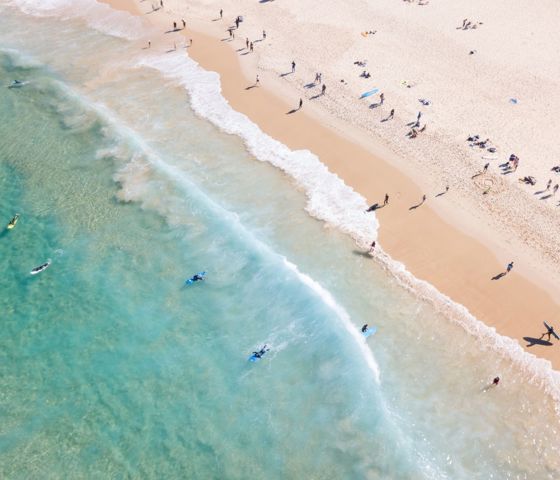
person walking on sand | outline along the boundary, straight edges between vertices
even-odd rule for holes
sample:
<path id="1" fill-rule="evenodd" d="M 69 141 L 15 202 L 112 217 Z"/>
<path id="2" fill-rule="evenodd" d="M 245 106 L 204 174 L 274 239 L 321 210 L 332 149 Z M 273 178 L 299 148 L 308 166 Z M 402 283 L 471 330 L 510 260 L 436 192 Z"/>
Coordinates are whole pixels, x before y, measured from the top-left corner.
<path id="1" fill-rule="evenodd" d="M 250 42 L 250 47 L 249 45 L 250 51 L 251 52 L 253 52 L 254 46 L 253 47 L 253 42 Z"/>
<path id="2" fill-rule="evenodd" d="M 248 51 L 249 47 L 249 40 L 250 39 L 246 38 L 246 48 Z"/>
<path id="3" fill-rule="evenodd" d="M 326 91 L 326 86 L 324 83 L 322 86 L 321 94 L 324 95 Z"/>
<path id="4" fill-rule="evenodd" d="M 369 251 L 370 255 L 375 249 L 376 245 L 376 241 L 373 241 L 371 244 Z"/>
<path id="5" fill-rule="evenodd" d="M 259 75 L 257 74 L 256 76 L 256 80 L 255 85 L 258 86 L 260 85 L 259 80 Z"/>
<path id="6" fill-rule="evenodd" d="M 266 38 L 266 32 L 267 31 L 263 30 L 262 35 L 262 40 L 265 40 Z"/>
<path id="7" fill-rule="evenodd" d="M 514 263 L 513 261 L 508 264 L 506 269 L 506 273 L 509 273 L 513 268 Z"/>
<path id="8" fill-rule="evenodd" d="M 380 105 L 383 105 L 384 101 L 384 93 L 381 93 L 380 96 Z"/>
<path id="9" fill-rule="evenodd" d="M 295 71 L 296 65 L 295 61 L 292 61 L 291 68 L 292 66 L 292 70 L 291 70 L 293 74 Z"/>
<path id="10" fill-rule="evenodd" d="M 386 205 L 389 203 L 389 195 L 387 194 L 385 194 L 384 201 L 383 205 L 385 206 Z"/>
<path id="11" fill-rule="evenodd" d="M 489 167 L 489 163 L 486 163 L 483 168 L 483 173 L 486 173 Z"/>
<path id="12" fill-rule="evenodd" d="M 235 24 L 237 29 L 239 28 L 239 25 L 240 21 L 238 16 L 235 20 Z"/>
<path id="13" fill-rule="evenodd" d="M 175 22 L 173 22 L 173 30 L 177 30 L 177 23 Z"/>
<path id="14" fill-rule="evenodd" d="M 547 325 L 547 331 L 540 336 L 539 340 L 543 339 L 544 336 L 547 335 L 547 341 L 551 341 L 550 340 L 551 335 L 556 335 L 553 327 Z"/>
<path id="15" fill-rule="evenodd" d="M 223 9 L 220 9 L 219 16 L 220 14 L 220 19 L 224 18 L 223 17 Z"/>
<path id="16" fill-rule="evenodd" d="M 183 29 L 186 28 L 186 23 L 184 19 L 180 20 L 182 21 Z"/>
<path id="17" fill-rule="evenodd" d="M 298 110 L 302 108 L 303 102 L 303 101 L 300 97 Z"/>

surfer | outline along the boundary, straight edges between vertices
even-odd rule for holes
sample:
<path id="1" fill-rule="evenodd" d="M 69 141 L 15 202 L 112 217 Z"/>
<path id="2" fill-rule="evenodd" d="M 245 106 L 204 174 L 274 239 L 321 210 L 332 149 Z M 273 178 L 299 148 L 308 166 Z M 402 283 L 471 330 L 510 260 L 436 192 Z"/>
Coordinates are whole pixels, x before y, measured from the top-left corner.
<path id="1" fill-rule="evenodd" d="M 255 358 L 260 358 L 270 349 L 268 349 L 266 344 L 258 351 L 251 352 Z"/>
<path id="2" fill-rule="evenodd" d="M 9 230 L 14 228 L 19 218 L 19 214 L 15 214 L 15 215 L 10 221 L 7 226 L 7 230 L 8 228 Z"/>
<path id="3" fill-rule="evenodd" d="M 556 334 L 553 327 L 549 325 L 545 324 L 547 329 L 547 332 L 543 333 L 540 338 L 541 340 L 546 334 L 547 336 L 547 341 L 551 341 L 550 340 L 551 335 L 556 337 Z"/>
<path id="4" fill-rule="evenodd" d="M 198 274 L 195 274 L 192 278 L 193 282 L 200 281 L 204 280 L 204 277 L 200 274 L 196 273 Z"/>
<path id="5" fill-rule="evenodd" d="M 366 332 L 368 328 L 368 324 L 366 324 L 362 326 L 361 331 L 363 333 L 365 333 Z"/>

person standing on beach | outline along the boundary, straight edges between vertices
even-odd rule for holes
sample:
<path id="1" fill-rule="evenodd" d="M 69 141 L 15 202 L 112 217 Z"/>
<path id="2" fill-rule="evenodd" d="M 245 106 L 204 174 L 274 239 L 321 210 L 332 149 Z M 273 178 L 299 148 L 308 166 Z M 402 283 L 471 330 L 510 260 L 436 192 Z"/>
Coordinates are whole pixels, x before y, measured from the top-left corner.
<path id="1" fill-rule="evenodd" d="M 389 195 L 387 194 L 385 194 L 384 200 L 384 204 L 383 204 L 384 206 L 388 204 L 389 202 Z"/>
<path id="2" fill-rule="evenodd" d="M 183 29 L 186 28 L 186 23 L 184 19 L 180 20 L 182 21 Z"/>
<path id="3" fill-rule="evenodd" d="M 486 173 L 489 167 L 489 163 L 487 163 L 484 165 L 483 172 L 484 173 Z"/>
<path id="4" fill-rule="evenodd" d="M 163 8 L 164 6 L 163 0 L 160 0 L 160 7 Z"/>
<path id="5" fill-rule="evenodd" d="M 219 16 L 220 14 L 220 19 L 224 18 L 223 17 L 223 9 L 220 9 Z"/>
<path id="6" fill-rule="evenodd" d="M 371 244 L 369 251 L 369 253 L 373 253 L 373 252 L 375 249 L 376 245 L 376 241 L 373 241 Z"/>
<path id="7" fill-rule="evenodd" d="M 257 74 L 256 76 L 256 80 L 255 85 L 258 86 L 260 85 L 259 80 L 259 75 Z"/>
<path id="8" fill-rule="evenodd" d="M 380 105 L 383 105 L 384 101 L 384 93 L 381 93 L 380 96 Z"/>
<path id="9" fill-rule="evenodd" d="M 173 29 L 176 30 L 177 30 L 177 23 L 175 22 L 173 22 Z"/>
<path id="10" fill-rule="evenodd" d="M 249 49 L 249 40 L 250 39 L 246 38 L 246 49 Z"/>
<path id="11" fill-rule="evenodd" d="M 323 83 L 322 88 L 321 94 L 324 95 L 326 91 L 326 85 L 324 84 Z"/>
<path id="12" fill-rule="evenodd" d="M 512 270 L 514 262 L 513 261 L 508 264 L 506 269 L 506 273 L 508 273 Z"/>
<path id="13" fill-rule="evenodd" d="M 235 20 L 235 24 L 237 29 L 239 28 L 239 25 L 240 21 L 238 16 Z"/>
<path id="14" fill-rule="evenodd" d="M 295 61 L 292 61 L 291 68 L 292 66 L 292 73 L 296 72 L 295 71 L 296 65 Z"/>
<path id="15" fill-rule="evenodd" d="M 303 102 L 303 101 L 300 97 L 298 110 L 302 108 Z"/>
<path id="16" fill-rule="evenodd" d="M 253 52 L 253 42 L 250 42 L 250 46 L 249 49 L 250 47 L 250 52 Z"/>
<path id="17" fill-rule="evenodd" d="M 388 120 L 393 119 L 395 110 L 393 109 L 391 109 L 388 119 Z"/>
<path id="18" fill-rule="evenodd" d="M 151 48 L 151 41 L 148 41 L 148 48 Z"/>
<path id="19" fill-rule="evenodd" d="M 262 39 L 265 40 L 266 38 L 266 32 L 267 31 L 263 30 L 262 35 Z"/>

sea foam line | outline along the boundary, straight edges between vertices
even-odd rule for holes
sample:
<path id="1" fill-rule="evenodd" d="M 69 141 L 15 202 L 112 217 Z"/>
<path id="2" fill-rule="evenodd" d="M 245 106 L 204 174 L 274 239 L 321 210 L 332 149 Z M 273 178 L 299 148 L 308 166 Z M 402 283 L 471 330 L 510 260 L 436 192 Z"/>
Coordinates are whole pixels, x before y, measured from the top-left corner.
<path id="1" fill-rule="evenodd" d="M 240 137 L 248 150 L 256 159 L 270 163 L 288 174 L 304 191 L 307 197 L 306 211 L 314 217 L 324 221 L 350 235 L 364 248 L 377 238 L 378 222 L 375 215 L 363 215 L 367 205 L 365 198 L 356 192 L 328 169 L 317 156 L 307 150 L 292 151 L 287 146 L 267 135 L 245 115 L 233 109 L 221 93 L 220 77 L 217 73 L 204 70 L 194 60 L 183 54 L 162 56 L 153 54 L 142 58 L 137 65 L 141 67 L 149 67 L 160 71 L 163 75 L 176 81 L 187 90 L 193 110 L 200 116 L 208 120 L 225 132 Z"/>

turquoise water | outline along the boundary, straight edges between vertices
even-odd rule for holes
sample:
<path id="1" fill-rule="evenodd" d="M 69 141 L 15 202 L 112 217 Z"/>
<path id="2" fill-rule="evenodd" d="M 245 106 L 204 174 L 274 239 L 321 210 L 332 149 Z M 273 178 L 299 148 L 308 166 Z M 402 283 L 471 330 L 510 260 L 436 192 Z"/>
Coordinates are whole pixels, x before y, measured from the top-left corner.
<path id="1" fill-rule="evenodd" d="M 279 171 L 249 155 L 240 139 L 222 132 L 190 111 L 184 89 L 155 70 L 135 67 L 129 58 L 142 53 L 138 43 L 92 30 L 78 19 L 39 18 L 4 5 L 0 17 L 0 116 L 0 219 L 6 223 L 16 212 L 22 215 L 15 229 L 0 235 L 2 330 L 0 338 L 0 475 L 4 478 L 405 478 L 558 478 L 558 425 L 551 400 L 499 352 L 467 333 L 406 290 L 340 232 L 307 215 L 305 194 Z M 266 343 L 272 349 L 259 363 L 247 363 L 248 354 Z M 379 332 L 365 344 L 358 332 L 363 323 L 377 324 Z M 184 279 L 201 270 L 209 272 L 206 282 L 184 287 Z M 28 271 L 51 258 L 51 268 L 34 277 Z M 482 390 L 497 373 L 503 378 L 499 389 Z M 5 88 L 16 78 L 29 82 L 20 89 Z"/>

